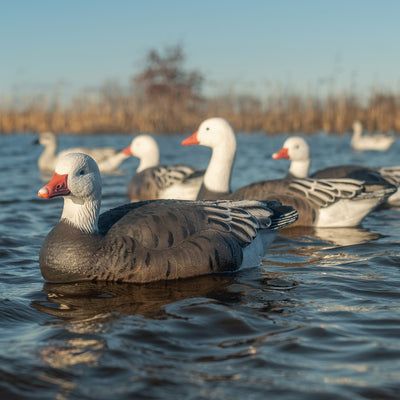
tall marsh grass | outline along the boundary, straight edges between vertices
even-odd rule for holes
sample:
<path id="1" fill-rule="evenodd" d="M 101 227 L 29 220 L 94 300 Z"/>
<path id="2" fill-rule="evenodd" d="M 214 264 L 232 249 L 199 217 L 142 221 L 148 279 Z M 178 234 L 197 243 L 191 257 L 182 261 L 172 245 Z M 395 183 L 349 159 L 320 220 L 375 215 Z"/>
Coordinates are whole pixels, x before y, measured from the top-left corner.
<path id="1" fill-rule="evenodd" d="M 194 131 L 203 119 L 213 116 L 220 116 L 228 119 L 236 131 L 253 132 L 263 131 L 269 134 L 301 132 L 307 134 L 322 130 L 331 133 L 341 134 L 350 130 L 354 120 L 359 119 L 368 131 L 389 131 L 400 132 L 400 94 L 384 92 L 373 92 L 366 98 L 349 94 L 328 95 L 324 98 L 310 95 L 304 96 L 296 94 L 283 96 L 278 93 L 269 95 L 265 100 L 246 95 L 223 95 L 211 99 L 199 98 L 188 101 L 161 97 L 150 102 L 134 94 L 125 94 L 122 90 L 110 92 L 103 90 L 95 97 L 83 93 L 62 107 L 60 100 L 44 96 L 28 97 L 13 103 L 0 101 L 0 133 L 53 131 L 57 133 L 85 134 L 100 133 L 134 133 L 138 132 L 157 133 L 184 133 Z"/>

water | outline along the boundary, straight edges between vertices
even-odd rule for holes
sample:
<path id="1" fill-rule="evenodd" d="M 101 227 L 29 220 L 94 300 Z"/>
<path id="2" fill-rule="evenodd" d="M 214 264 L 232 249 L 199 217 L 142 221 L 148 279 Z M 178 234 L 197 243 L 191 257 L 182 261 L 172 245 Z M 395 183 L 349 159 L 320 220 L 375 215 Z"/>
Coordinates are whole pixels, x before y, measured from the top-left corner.
<path id="1" fill-rule="evenodd" d="M 44 282 L 39 271 L 38 253 L 45 236 L 58 220 L 63 205 L 60 199 L 48 201 L 37 198 L 37 191 L 44 183 L 35 164 L 42 148 L 30 145 L 35 135 L 0 136 L 0 222 L 1 226 L 0 249 L 1 270 L 0 283 L 0 398 L 5 399 L 223 399 L 398 399 L 400 395 L 400 255 L 398 249 L 400 234 L 400 210 L 388 209 L 377 210 L 365 219 L 359 228 L 314 231 L 310 229 L 288 231 L 278 238 L 260 265 L 231 275 L 209 276 L 174 282 L 161 282 L 143 285 L 93 284 L 50 285 Z M 281 147 L 285 137 L 260 135 L 251 136 L 239 135 L 237 157 L 233 177 L 233 188 L 255 181 L 284 175 L 288 167 L 287 161 L 272 161 L 269 156 Z M 398 165 L 399 142 L 386 153 L 354 153 L 349 147 L 350 137 L 329 136 L 321 133 L 312 137 L 313 170 L 335 163 L 365 163 L 371 165 Z M 179 144 L 184 136 L 158 137 L 164 163 L 185 162 L 205 168 L 210 154 L 208 149 L 197 147 L 184 148 Z M 103 177 L 103 210 L 125 202 L 126 185 L 138 162 L 132 158 L 123 164 L 124 174 Z M 65 136 L 60 137 L 61 148 L 79 145 L 125 147 L 131 141 L 127 135 L 89 137 Z"/>

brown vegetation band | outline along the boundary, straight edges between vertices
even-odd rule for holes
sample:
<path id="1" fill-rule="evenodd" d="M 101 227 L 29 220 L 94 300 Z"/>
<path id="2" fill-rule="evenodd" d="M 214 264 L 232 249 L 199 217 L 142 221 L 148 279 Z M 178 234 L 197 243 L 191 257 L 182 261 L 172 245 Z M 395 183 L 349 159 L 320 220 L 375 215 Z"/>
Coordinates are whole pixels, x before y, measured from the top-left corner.
<path id="1" fill-rule="evenodd" d="M 328 132 L 342 133 L 350 130 L 354 120 L 361 120 L 368 131 L 391 131 L 400 132 L 400 97 L 390 94 L 371 94 L 368 101 L 363 105 L 358 97 L 345 95 L 329 96 L 323 100 L 311 97 L 305 98 L 294 95 L 284 98 L 278 95 L 271 96 L 264 104 L 257 98 L 249 96 L 224 96 L 210 100 L 198 99 L 174 99 L 169 96 L 154 99 L 150 102 L 133 96 L 116 95 L 108 96 L 104 93 L 96 100 L 83 95 L 72 102 L 69 106 L 61 107 L 56 103 L 51 104 L 45 96 L 34 99 L 28 99 L 17 105 L 0 105 L 0 133 L 50 130 L 59 133 L 87 134 L 96 133 L 133 133 L 137 132 L 160 133 L 181 133 L 192 132 L 206 117 L 217 116 L 223 117 L 230 121 L 235 130 L 246 132 L 287 133 L 296 132 L 311 133 L 322 130 Z"/>

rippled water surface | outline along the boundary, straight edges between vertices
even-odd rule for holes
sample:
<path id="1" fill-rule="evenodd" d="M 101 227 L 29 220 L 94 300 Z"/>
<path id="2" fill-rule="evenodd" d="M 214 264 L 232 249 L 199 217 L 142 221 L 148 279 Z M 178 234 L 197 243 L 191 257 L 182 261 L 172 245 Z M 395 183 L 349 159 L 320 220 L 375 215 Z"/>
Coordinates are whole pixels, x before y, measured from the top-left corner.
<path id="1" fill-rule="evenodd" d="M 379 209 L 369 215 L 359 228 L 328 230 L 289 230 L 280 235 L 260 265 L 232 275 L 217 275 L 173 282 L 162 282 L 143 285 L 115 284 L 46 284 L 40 275 L 38 253 L 45 236 L 58 221 L 62 207 L 62 200 L 45 201 L 36 196 L 44 181 L 37 169 L 37 160 L 42 148 L 30 145 L 35 135 L 0 136 L 0 224 L 1 228 L 0 247 L 0 399 L 7 399 L 256 399 L 400 399 L 400 209 Z M 285 137 L 260 135 L 238 135 L 238 151 L 232 182 L 234 188 L 259 180 L 284 176 L 288 167 L 287 161 L 272 161 L 269 156 L 281 147 Z M 309 138 L 313 154 L 312 170 L 340 163 L 365 163 L 371 165 L 399 165 L 399 141 L 386 153 L 354 153 L 349 146 L 350 137 L 329 136 L 322 133 Z M 196 147 L 184 148 L 179 145 L 184 135 L 169 137 L 156 136 L 161 147 L 162 163 L 188 163 L 206 167 L 210 153 L 208 149 Z M 125 193 L 128 180 L 138 163 L 133 157 L 123 164 L 124 174 L 103 176 L 103 210 L 126 202 Z M 60 136 L 60 148 L 79 145 L 126 147 L 132 139 L 128 136 L 108 135 L 95 137 Z"/>

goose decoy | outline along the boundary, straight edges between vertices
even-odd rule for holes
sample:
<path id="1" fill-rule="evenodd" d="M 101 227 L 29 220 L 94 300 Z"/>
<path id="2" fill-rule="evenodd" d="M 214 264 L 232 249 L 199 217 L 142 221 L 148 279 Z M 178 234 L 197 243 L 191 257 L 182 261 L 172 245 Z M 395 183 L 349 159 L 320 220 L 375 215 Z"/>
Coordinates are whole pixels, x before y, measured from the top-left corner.
<path id="1" fill-rule="evenodd" d="M 309 171 L 311 162 L 310 151 L 308 143 L 302 137 L 294 136 L 287 139 L 280 150 L 272 155 L 272 159 L 288 159 L 291 161 L 287 178 L 303 178 L 310 177 L 314 179 L 324 179 L 353 178 L 368 182 L 376 182 L 383 179 L 398 188 L 400 184 L 400 166 L 386 167 L 372 167 L 353 165 L 341 165 L 329 167 L 315 172 L 309 176 Z M 385 204 L 392 206 L 400 206 L 400 191 L 398 190 L 386 199 Z"/>
<path id="2" fill-rule="evenodd" d="M 355 121 L 353 124 L 353 133 L 351 141 L 351 146 L 354 150 L 359 151 L 366 151 L 370 150 L 381 151 L 385 151 L 389 149 L 395 140 L 395 136 L 390 136 L 383 134 L 377 134 L 363 135 L 362 132 L 363 129 L 360 121 Z"/>
<path id="3" fill-rule="evenodd" d="M 38 166 L 40 171 L 44 173 L 53 173 L 55 169 L 55 166 L 59 158 L 66 154 L 79 152 L 87 154 L 94 158 L 97 163 L 99 168 L 102 173 L 110 173 L 115 172 L 123 161 L 129 157 L 129 156 L 117 150 L 110 147 L 98 148 L 71 148 L 57 153 L 58 144 L 56 135 L 52 132 L 46 132 L 40 133 L 37 141 L 35 142 L 45 147 L 38 160 Z"/>
<path id="4" fill-rule="evenodd" d="M 281 229 L 293 223 L 297 217 L 297 213 L 292 207 L 276 202 L 242 201 L 197 201 L 159 200 L 126 204 L 99 215 L 101 196 L 101 177 L 96 163 L 89 155 L 78 153 L 70 153 L 59 159 L 52 180 L 38 191 L 38 196 L 44 198 L 64 197 L 64 205 L 60 221 L 47 236 L 40 250 L 39 259 L 42 275 L 46 281 L 56 283 L 87 281 L 146 282 L 190 277 L 212 273 L 236 271 L 243 266 L 254 266 L 265 253 L 273 240 Z"/>
<path id="5" fill-rule="evenodd" d="M 370 184 L 354 179 L 329 179 L 325 180 L 307 179 L 279 179 L 259 182 L 248 185 L 237 190 L 232 193 L 230 189 L 230 181 L 232 168 L 236 150 L 236 141 L 234 131 L 228 122 L 221 118 L 211 118 L 204 121 L 196 132 L 181 143 L 185 145 L 200 145 L 212 147 L 212 155 L 204 177 L 203 183 L 197 199 L 229 199 L 233 200 L 246 199 L 255 199 L 260 200 L 268 198 L 291 205 L 299 212 L 299 218 L 295 225 L 302 226 L 329 227 L 348 227 L 358 225 L 365 216 L 382 202 L 397 189 L 386 181 Z"/>
<path id="6" fill-rule="evenodd" d="M 160 155 L 158 145 L 154 138 L 149 135 L 142 134 L 134 138 L 130 146 L 121 151 L 128 156 L 133 156 L 139 158 L 140 162 L 138 167 L 128 184 L 127 195 L 131 202 L 156 199 L 171 199 L 192 200 L 196 199 L 203 179 L 204 171 L 188 165 L 159 165 Z"/>

